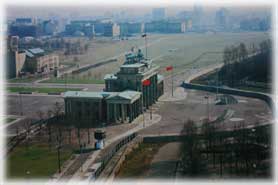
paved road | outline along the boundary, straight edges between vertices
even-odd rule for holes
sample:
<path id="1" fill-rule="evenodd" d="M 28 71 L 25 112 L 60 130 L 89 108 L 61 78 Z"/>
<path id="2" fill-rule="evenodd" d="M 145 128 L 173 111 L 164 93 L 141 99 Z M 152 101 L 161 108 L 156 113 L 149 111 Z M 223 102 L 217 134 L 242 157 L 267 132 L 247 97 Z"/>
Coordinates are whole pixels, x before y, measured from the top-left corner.
<path id="1" fill-rule="evenodd" d="M 11 87 L 36 87 L 53 88 L 74 88 L 87 89 L 89 91 L 102 91 L 104 89 L 105 85 L 103 84 L 66 84 L 50 83 L 6 83 L 6 86 Z"/>
<path id="2" fill-rule="evenodd" d="M 20 97 L 20 95 L 16 94 L 14 95 L 10 95 L 6 96 L 6 111 L 8 115 L 21 115 L 21 111 L 22 112 L 24 117 L 29 118 L 38 118 L 37 111 L 41 110 L 42 111 L 46 113 L 49 109 L 53 109 L 55 102 L 58 102 L 63 104 L 63 100 L 62 96 L 57 96 L 37 95 L 24 95 Z M 8 126 L 7 129 L 7 134 L 15 134 L 17 127 L 20 130 L 24 129 L 24 124 L 23 124 L 26 120 L 27 119 L 22 119 L 22 120 Z"/>

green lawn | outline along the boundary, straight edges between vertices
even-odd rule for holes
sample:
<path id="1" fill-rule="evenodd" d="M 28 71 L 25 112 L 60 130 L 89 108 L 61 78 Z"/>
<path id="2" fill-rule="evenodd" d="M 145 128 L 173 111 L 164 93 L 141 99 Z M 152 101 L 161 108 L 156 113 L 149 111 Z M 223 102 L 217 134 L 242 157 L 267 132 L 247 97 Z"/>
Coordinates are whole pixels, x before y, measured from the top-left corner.
<path id="1" fill-rule="evenodd" d="M 7 91 L 10 92 L 16 93 L 17 92 L 29 92 L 46 93 L 61 93 L 67 91 L 79 91 L 83 89 L 78 88 L 65 88 L 67 89 L 63 88 L 41 88 L 25 87 L 7 87 Z"/>
<path id="2" fill-rule="evenodd" d="M 8 123 L 12 122 L 16 120 L 16 118 L 6 118 L 4 122 L 5 123 L 7 124 Z"/>
<path id="3" fill-rule="evenodd" d="M 104 84 L 104 80 L 98 79 L 90 79 L 74 78 L 75 79 L 69 78 L 66 79 L 62 78 L 51 78 L 51 79 L 39 82 L 42 83 L 60 83 L 67 84 L 65 83 L 72 84 Z"/>
<path id="4" fill-rule="evenodd" d="M 32 178 L 45 178 L 49 177 L 55 173 L 58 169 L 57 150 L 54 149 L 50 150 L 47 145 L 32 144 L 28 149 L 24 146 L 19 146 L 14 149 L 7 159 L 7 174 L 8 178 L 25 178 L 29 175 L 25 174 L 28 170 L 30 172 L 29 177 Z M 71 157 L 72 151 L 70 150 L 61 150 L 61 164 Z"/>

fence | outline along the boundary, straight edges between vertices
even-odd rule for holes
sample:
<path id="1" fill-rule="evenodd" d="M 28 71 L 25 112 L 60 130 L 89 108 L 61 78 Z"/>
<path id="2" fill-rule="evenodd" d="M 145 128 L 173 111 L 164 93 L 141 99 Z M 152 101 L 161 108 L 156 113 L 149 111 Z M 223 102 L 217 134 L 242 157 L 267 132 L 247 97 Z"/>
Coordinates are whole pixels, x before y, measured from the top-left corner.
<path id="1" fill-rule="evenodd" d="M 109 59 L 109 60 L 97 63 L 98 64 L 94 64 L 81 67 L 78 69 L 72 71 L 72 74 L 78 74 L 86 71 L 92 68 L 94 68 L 104 65 L 115 62 L 117 62 L 117 59 Z"/>
<path id="2" fill-rule="evenodd" d="M 127 136 L 119 141 L 101 160 L 101 165 L 96 171 L 94 175 L 96 180 L 100 175 L 101 173 L 102 172 L 109 161 L 113 156 L 116 152 L 118 152 L 120 148 L 134 139 L 137 135 L 137 133 L 134 133 Z"/>
<path id="3" fill-rule="evenodd" d="M 56 117 L 52 117 L 45 120 L 38 120 L 32 121 L 28 130 L 24 130 L 24 131 L 19 133 L 15 136 L 11 137 L 7 143 L 7 154 L 8 154 L 19 144 L 26 139 L 26 138 L 28 134 L 27 132 L 29 132 L 34 135 L 34 133 L 35 135 L 40 128 L 40 125 L 42 125 L 46 124 L 50 122 L 59 119 Z M 29 120 L 24 120 L 27 121 Z"/>

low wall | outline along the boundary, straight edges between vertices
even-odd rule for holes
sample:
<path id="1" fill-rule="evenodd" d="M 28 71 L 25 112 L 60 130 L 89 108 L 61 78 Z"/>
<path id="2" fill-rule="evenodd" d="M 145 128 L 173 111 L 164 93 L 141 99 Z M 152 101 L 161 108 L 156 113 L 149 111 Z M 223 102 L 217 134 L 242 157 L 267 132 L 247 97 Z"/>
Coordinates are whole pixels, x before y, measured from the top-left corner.
<path id="1" fill-rule="evenodd" d="M 135 149 L 139 147 L 139 144 L 143 142 L 143 138 L 141 136 L 137 136 L 136 138 L 127 145 L 123 152 L 122 152 L 117 160 L 117 162 L 113 170 L 108 178 L 108 181 L 111 182 L 113 181 L 115 177 L 119 172 L 122 165 L 125 160 L 127 155 L 128 155 Z"/>
<path id="2" fill-rule="evenodd" d="M 100 62 L 98 63 L 89 65 L 83 66 L 77 69 L 72 71 L 72 74 L 78 74 L 86 71 L 92 68 L 100 67 L 100 66 L 115 62 L 119 61 L 116 59 L 108 59 L 110 60 Z"/>
<path id="3" fill-rule="evenodd" d="M 157 143 L 172 142 L 177 142 L 182 141 L 187 137 L 184 135 L 162 135 L 160 136 L 146 136 L 143 138 L 143 142 L 146 143 Z"/>
<path id="4" fill-rule="evenodd" d="M 265 101 L 273 111 L 274 107 L 274 102 L 271 96 L 269 95 L 257 92 L 246 91 L 242 90 L 227 88 L 218 87 L 213 86 L 203 85 L 188 83 L 183 82 L 181 85 L 181 87 L 188 89 L 192 89 L 205 91 L 212 92 L 216 92 L 218 88 L 218 91 L 218 92 L 224 94 L 229 94 L 238 96 L 242 96 L 246 97 L 255 98 Z"/>

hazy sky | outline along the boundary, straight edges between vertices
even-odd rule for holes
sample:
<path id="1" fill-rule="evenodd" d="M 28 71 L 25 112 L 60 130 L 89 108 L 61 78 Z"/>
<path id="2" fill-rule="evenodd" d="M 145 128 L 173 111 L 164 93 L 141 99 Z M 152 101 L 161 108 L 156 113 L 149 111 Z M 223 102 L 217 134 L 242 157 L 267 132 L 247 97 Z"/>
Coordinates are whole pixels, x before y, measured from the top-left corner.
<path id="1" fill-rule="evenodd" d="M 133 6 L 112 6 L 114 7 L 108 6 L 96 6 L 90 5 L 85 7 L 83 6 L 23 6 L 7 6 L 5 10 L 7 18 L 24 17 L 33 17 L 48 18 L 51 16 L 67 17 L 71 16 L 72 17 L 101 16 L 111 14 L 119 13 L 124 10 L 128 15 L 135 16 L 142 16 L 146 14 L 151 13 L 153 7 Z M 256 14 L 261 15 L 267 13 L 271 14 L 271 7 L 265 7 L 261 6 L 245 7 L 234 6 L 232 7 L 227 7 L 232 15 L 239 15 L 237 16 L 248 14 Z M 176 7 L 178 6 L 165 7 L 167 16 L 172 16 L 176 15 L 179 11 L 186 10 L 193 10 L 193 5 L 191 6 L 186 6 Z M 210 6 L 202 6 L 203 10 L 206 14 L 206 12 L 213 12 L 220 7 Z"/>

